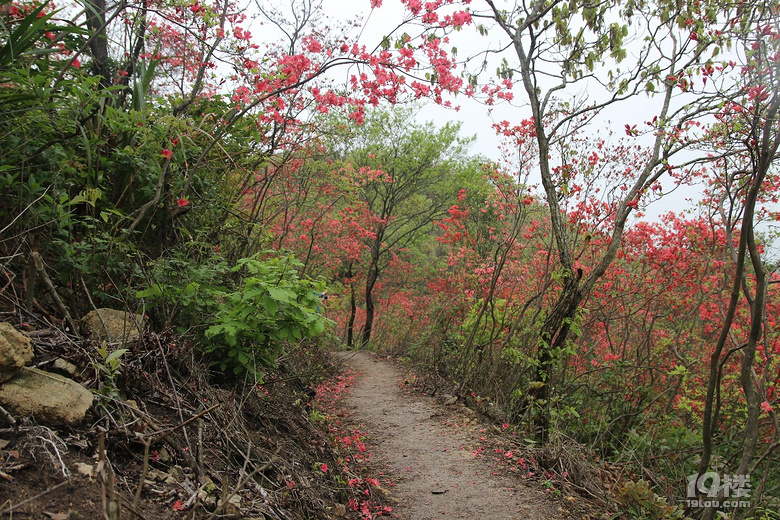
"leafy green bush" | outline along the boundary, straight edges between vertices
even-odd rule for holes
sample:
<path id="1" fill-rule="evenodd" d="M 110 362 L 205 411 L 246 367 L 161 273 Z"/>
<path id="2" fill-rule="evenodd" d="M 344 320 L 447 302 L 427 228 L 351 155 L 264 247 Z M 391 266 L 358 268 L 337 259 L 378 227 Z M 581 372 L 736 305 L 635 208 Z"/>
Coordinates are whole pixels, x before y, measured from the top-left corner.
<path id="1" fill-rule="evenodd" d="M 199 264 L 194 260 L 178 252 L 173 252 L 171 256 L 150 261 L 147 265 L 149 269 L 146 275 L 149 281 L 148 287 L 136 293 L 136 298 L 143 298 L 149 305 L 150 309 L 162 328 L 177 326 L 177 332 L 182 333 L 195 329 L 197 334 L 203 332 L 202 326 L 211 322 L 225 296 L 229 291 L 225 287 L 226 275 L 230 273 L 229 267 L 222 258 L 214 256 Z"/>
<path id="2" fill-rule="evenodd" d="M 233 272 L 247 271 L 248 275 L 244 277 L 239 290 L 227 295 L 215 318 L 215 323 L 205 333 L 209 341 L 204 350 L 212 359 L 212 364 L 224 372 L 232 371 L 233 375 L 251 374 L 260 379 L 259 367 L 273 367 L 286 342 L 291 342 L 315 337 L 324 331 L 328 321 L 319 311 L 321 294 L 325 289 L 324 282 L 299 277 L 298 270 L 303 265 L 291 256 L 282 256 L 260 260 L 256 257 L 241 259 Z"/>
<path id="3" fill-rule="evenodd" d="M 640 480 L 636 482 L 628 482 L 618 490 L 618 501 L 623 509 L 622 514 L 612 517 L 627 520 L 688 520 L 683 511 L 677 505 L 667 503 L 665 498 L 655 494 L 644 480 Z"/>

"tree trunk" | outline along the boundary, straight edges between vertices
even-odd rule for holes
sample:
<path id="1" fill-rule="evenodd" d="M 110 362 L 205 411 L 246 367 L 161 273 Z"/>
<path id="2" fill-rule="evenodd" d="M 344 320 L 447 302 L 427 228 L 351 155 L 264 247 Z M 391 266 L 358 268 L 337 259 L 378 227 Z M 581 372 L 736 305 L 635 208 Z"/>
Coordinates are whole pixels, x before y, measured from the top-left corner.
<path id="1" fill-rule="evenodd" d="M 86 3 L 87 25 L 91 32 L 95 33 L 95 37 L 90 41 L 90 52 L 93 59 L 94 74 L 101 77 L 101 84 L 104 88 L 110 86 L 111 78 L 111 73 L 107 66 L 108 54 L 108 49 L 105 22 L 106 6 L 105 0 L 90 0 Z"/>
<path id="2" fill-rule="evenodd" d="M 582 275 L 582 271 L 578 269 L 576 275 L 572 274 L 568 276 L 557 302 L 542 326 L 539 336 L 536 371 L 528 393 L 529 397 L 526 407 L 536 404 L 543 408 L 535 425 L 536 430 L 542 443 L 546 443 L 549 437 L 550 421 L 549 405 L 554 367 L 558 354 L 564 346 L 572 323 L 583 297 L 583 293 L 579 285 Z"/>
<path id="3" fill-rule="evenodd" d="M 354 326 L 356 315 L 357 306 L 356 305 L 356 299 L 354 283 L 352 280 L 352 265 L 350 262 L 345 275 L 345 281 L 350 279 L 350 313 L 347 325 L 347 348 L 351 350 L 354 346 Z"/>
<path id="4" fill-rule="evenodd" d="M 379 263 L 382 251 L 382 245 L 385 230 L 380 226 L 372 243 L 370 252 L 371 256 L 366 279 L 365 294 L 366 316 L 362 332 L 361 347 L 365 348 L 369 344 L 372 332 L 375 313 L 373 295 L 373 291 L 380 274 L 380 268 Z"/>
<path id="5" fill-rule="evenodd" d="M 369 267 L 366 284 L 365 294 L 366 316 L 362 332 L 361 347 L 365 347 L 369 344 L 372 332 L 375 312 L 373 297 L 373 290 L 379 275 L 378 267 L 372 257 L 372 263 Z"/>

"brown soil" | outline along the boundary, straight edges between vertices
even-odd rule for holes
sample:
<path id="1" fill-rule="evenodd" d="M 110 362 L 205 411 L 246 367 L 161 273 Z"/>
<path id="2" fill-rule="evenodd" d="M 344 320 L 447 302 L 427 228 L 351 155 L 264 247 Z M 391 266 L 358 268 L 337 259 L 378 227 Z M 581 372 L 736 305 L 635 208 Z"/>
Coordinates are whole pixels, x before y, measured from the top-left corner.
<path id="1" fill-rule="evenodd" d="M 534 473 L 518 471 L 519 465 L 508 467 L 507 462 L 524 463 L 518 454 L 498 449 L 497 453 L 485 453 L 486 437 L 490 428 L 481 423 L 475 412 L 457 403 L 448 404 L 404 390 L 404 374 L 392 364 L 367 352 L 340 353 L 345 363 L 360 375 L 343 402 L 351 421 L 369 435 L 366 443 L 373 452 L 372 463 L 375 471 L 392 477 L 396 484 L 388 494 L 395 502 L 394 515 L 408 520 L 449 519 L 508 519 L 543 520 L 568 518 L 568 511 L 544 491 L 541 483 L 528 481 L 528 475 Z"/>
<path id="2" fill-rule="evenodd" d="M 140 520 L 230 518 L 288 520 L 332 519 L 333 506 L 352 498 L 335 473 L 319 471 L 320 465 L 338 468 L 337 458 L 325 432 L 310 419 L 314 390 L 296 374 L 332 375 L 332 365 L 315 350 L 291 349 L 279 369 L 267 375 L 265 384 L 213 384 L 188 350 L 180 348 L 173 338 L 148 333 L 122 357 L 122 375 L 116 379 L 122 395 L 107 399 L 99 399 L 79 428 L 49 428 L 27 417 L 17 417 L 21 425 L 14 445 L 12 430 L 0 422 L 0 518 L 75 520 L 104 518 L 111 501 L 121 503 L 122 513 L 114 518 Z M 39 361 L 64 355 L 82 368 L 82 384 L 95 389 L 96 376 L 86 360 L 94 358 L 94 344 L 59 341 L 60 334 L 34 334 L 34 348 Z M 135 499 L 145 460 L 149 466 L 139 500 Z M 148 457 L 144 456 L 143 438 L 151 443 Z M 223 508 L 216 505 L 225 496 L 229 501 Z M 347 518 L 357 518 L 357 513 L 348 512 Z"/>

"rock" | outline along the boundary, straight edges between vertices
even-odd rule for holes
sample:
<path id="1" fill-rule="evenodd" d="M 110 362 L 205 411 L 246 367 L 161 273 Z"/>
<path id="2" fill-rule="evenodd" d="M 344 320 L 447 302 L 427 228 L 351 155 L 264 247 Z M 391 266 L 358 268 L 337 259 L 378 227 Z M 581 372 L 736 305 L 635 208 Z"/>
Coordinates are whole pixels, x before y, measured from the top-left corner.
<path id="1" fill-rule="evenodd" d="M 51 370 L 55 372 L 63 375 L 69 377 L 76 377 L 79 371 L 76 365 L 62 358 L 58 358 L 52 363 Z"/>
<path id="2" fill-rule="evenodd" d="M 168 473 L 164 482 L 164 483 L 173 485 L 178 483 L 183 477 L 178 467 L 173 467 Z"/>
<path id="3" fill-rule="evenodd" d="M 85 476 L 92 477 L 95 475 L 95 466 L 84 463 L 78 462 L 74 465 L 78 473 Z"/>
<path id="4" fill-rule="evenodd" d="M 217 503 L 217 511 L 221 511 L 221 515 L 225 516 L 229 518 L 239 518 L 241 515 L 240 507 L 241 509 L 241 496 L 233 494 L 225 504 L 221 498 Z"/>
<path id="5" fill-rule="evenodd" d="M 217 504 L 217 498 L 211 493 L 216 490 L 216 488 L 213 482 L 209 477 L 205 477 L 203 486 L 198 490 L 197 497 L 205 508 L 210 511 L 214 511 Z"/>
<path id="6" fill-rule="evenodd" d="M 102 341 L 106 341 L 110 344 L 122 347 L 129 343 L 139 339 L 143 330 L 144 324 L 144 320 L 142 315 L 125 312 L 106 308 L 95 310 L 92 311 L 82 318 L 82 323 L 85 330 L 90 331 L 95 339 Z"/>
<path id="7" fill-rule="evenodd" d="M 19 332 L 11 325 L 7 323 L 0 323 L 0 383 L 7 381 L 20 371 L 24 365 L 30 362 L 33 358 L 33 352 L 30 341 L 28 336 Z"/>
<path id="8" fill-rule="evenodd" d="M 26 367 L 12 378 L 0 386 L 0 403 L 12 414 L 22 416 L 32 415 L 37 422 L 49 425 L 75 425 L 83 420 L 93 401 L 93 396 L 91 392 L 72 380 L 60 375 L 42 371 L 38 369 Z"/>
<path id="9" fill-rule="evenodd" d="M 167 473 L 160 470 L 154 468 L 150 468 L 147 472 L 147 477 L 148 481 L 155 482 L 164 482 L 170 475 Z"/>
<path id="10" fill-rule="evenodd" d="M 158 450 L 158 454 L 160 458 L 160 461 L 164 463 L 169 463 L 173 460 L 170 454 L 166 448 L 162 448 Z"/>

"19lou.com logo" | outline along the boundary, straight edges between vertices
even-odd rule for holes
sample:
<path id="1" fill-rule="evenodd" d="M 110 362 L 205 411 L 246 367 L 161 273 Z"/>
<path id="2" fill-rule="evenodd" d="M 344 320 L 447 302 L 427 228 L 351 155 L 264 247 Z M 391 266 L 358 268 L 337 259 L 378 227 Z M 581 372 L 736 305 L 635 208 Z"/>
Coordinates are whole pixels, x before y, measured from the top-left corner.
<path id="1" fill-rule="evenodd" d="M 687 498 L 686 503 L 689 508 L 705 507 L 724 508 L 750 507 L 749 499 L 751 491 L 750 475 L 720 475 L 714 472 L 708 472 L 699 476 L 695 474 L 687 476 L 688 483 L 687 488 Z M 705 496 L 699 499 L 699 494 Z"/>

